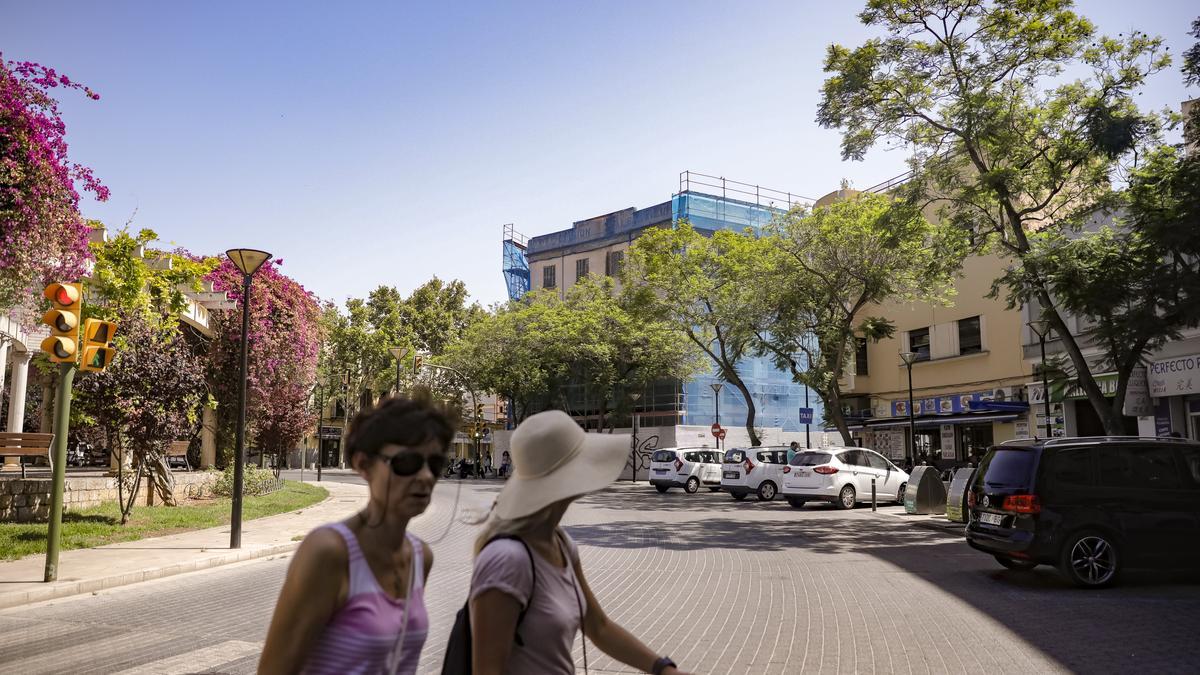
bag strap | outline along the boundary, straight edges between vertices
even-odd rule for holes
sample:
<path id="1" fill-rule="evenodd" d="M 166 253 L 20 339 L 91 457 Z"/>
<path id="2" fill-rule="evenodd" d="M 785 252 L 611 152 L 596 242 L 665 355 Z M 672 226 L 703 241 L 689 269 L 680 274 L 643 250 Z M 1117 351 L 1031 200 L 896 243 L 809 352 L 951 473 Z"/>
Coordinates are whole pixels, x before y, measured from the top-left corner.
<path id="1" fill-rule="evenodd" d="M 484 546 L 484 548 L 497 540 L 508 539 L 515 540 L 521 543 L 526 552 L 529 559 L 532 576 L 532 583 L 529 597 L 519 614 L 514 635 L 514 641 L 520 646 L 524 646 L 524 642 L 519 633 L 520 628 L 527 612 L 532 604 L 536 587 L 537 575 L 536 570 L 536 566 L 531 549 L 525 541 L 518 536 L 509 534 L 501 534 L 489 540 Z"/>
<path id="2" fill-rule="evenodd" d="M 575 593 L 580 619 L 580 625 L 581 639 L 583 654 L 585 675 L 588 673 L 587 639 L 586 630 L 586 619 L 582 603 L 580 581 L 574 565 L 574 561 L 566 544 L 565 536 L 556 532 L 558 538 L 561 551 L 568 565 L 571 566 L 571 571 L 573 582 L 572 586 Z"/>

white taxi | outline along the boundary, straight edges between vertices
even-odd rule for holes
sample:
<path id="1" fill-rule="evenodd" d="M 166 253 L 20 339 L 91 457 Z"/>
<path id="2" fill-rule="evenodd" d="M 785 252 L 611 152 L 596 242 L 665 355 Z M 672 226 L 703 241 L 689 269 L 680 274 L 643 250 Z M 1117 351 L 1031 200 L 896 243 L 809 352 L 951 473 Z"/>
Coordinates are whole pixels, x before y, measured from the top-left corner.
<path id="1" fill-rule="evenodd" d="M 843 509 L 853 509 L 858 502 L 870 501 L 873 481 L 877 501 L 892 501 L 902 503 L 909 475 L 880 454 L 870 449 L 845 447 L 829 447 L 818 450 L 803 451 L 796 454 L 784 471 L 781 493 L 793 507 L 800 508 L 808 501 L 828 501 Z"/>
<path id="2" fill-rule="evenodd" d="M 682 487 L 688 494 L 694 494 L 703 485 L 714 491 L 719 490 L 721 483 L 721 455 L 719 451 L 707 448 L 696 448 L 664 448 L 657 450 L 652 454 L 649 472 L 650 483 L 661 493 L 665 493 L 672 487 Z"/>
<path id="3" fill-rule="evenodd" d="M 778 492 L 783 476 L 782 469 L 786 466 L 788 446 L 770 447 L 736 448 L 726 451 L 722 467 L 721 488 L 728 491 L 735 500 L 743 500 L 750 492 L 755 492 L 760 501 L 772 501 Z"/>

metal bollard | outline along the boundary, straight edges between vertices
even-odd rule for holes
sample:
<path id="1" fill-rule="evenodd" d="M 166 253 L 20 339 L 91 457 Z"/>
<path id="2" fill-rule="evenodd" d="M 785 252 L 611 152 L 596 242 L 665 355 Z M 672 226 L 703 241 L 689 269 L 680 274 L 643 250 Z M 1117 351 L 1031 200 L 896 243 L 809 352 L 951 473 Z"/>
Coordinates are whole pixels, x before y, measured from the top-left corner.
<path id="1" fill-rule="evenodd" d="M 876 488 L 876 478 L 872 477 L 871 482 L 871 496 L 872 510 L 873 512 L 877 511 Z"/>

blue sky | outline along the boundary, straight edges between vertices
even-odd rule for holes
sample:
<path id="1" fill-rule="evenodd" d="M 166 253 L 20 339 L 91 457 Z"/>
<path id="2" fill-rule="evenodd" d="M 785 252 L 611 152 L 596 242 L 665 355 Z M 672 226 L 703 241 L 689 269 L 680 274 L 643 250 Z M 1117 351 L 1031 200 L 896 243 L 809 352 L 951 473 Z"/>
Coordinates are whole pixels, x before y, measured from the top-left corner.
<path id="1" fill-rule="evenodd" d="M 73 159 L 91 166 L 113 192 L 109 203 L 85 203 L 84 213 L 117 228 L 133 217 L 133 226 L 155 228 L 163 241 L 205 253 L 237 246 L 263 247 L 285 260 L 284 270 L 323 298 L 340 302 L 383 283 L 408 291 L 433 275 L 464 280 L 475 299 L 491 304 L 506 295 L 500 269 L 501 225 L 510 222 L 528 236 L 566 228 L 570 222 L 631 206 L 642 207 L 668 200 L 685 168 L 815 197 L 836 188 L 842 177 L 863 188 L 902 172 L 904 156 L 879 150 L 858 164 L 840 161 L 837 134 L 814 124 L 824 48 L 832 41 L 855 46 L 868 36 L 855 17 L 861 3 L 798 2 L 398 3 L 394 2 L 98 3 L 6 2 L 0 36 L 4 57 L 48 64 L 99 91 L 99 103 L 68 95 L 63 104 Z M 1126 2 L 1082 2 L 1079 9 L 1108 33 L 1140 30 L 1164 36 L 1175 53 L 1191 44 L 1185 30 L 1200 11 L 1189 1 L 1145 1 L 1133 17 Z M 1176 106 L 1186 96 L 1176 69 L 1157 77 L 1142 99 L 1146 107 Z"/>

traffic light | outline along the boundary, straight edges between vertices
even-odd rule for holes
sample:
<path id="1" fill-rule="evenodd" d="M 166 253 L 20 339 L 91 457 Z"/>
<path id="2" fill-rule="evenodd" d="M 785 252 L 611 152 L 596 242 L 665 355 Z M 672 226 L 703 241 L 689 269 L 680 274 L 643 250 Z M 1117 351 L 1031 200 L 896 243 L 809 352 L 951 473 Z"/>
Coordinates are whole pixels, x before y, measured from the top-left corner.
<path id="1" fill-rule="evenodd" d="M 476 404 L 475 409 L 475 420 L 482 420 L 483 416 L 483 412 L 484 404 Z"/>
<path id="2" fill-rule="evenodd" d="M 116 323 L 95 319 L 88 319 L 84 321 L 83 334 L 83 342 L 81 366 L 82 371 L 103 372 L 111 362 L 115 354 L 112 344 L 116 329 Z"/>
<path id="3" fill-rule="evenodd" d="M 50 327 L 50 336 L 44 339 L 40 348 L 48 354 L 50 361 L 60 363 L 74 363 L 78 354 L 79 321 L 82 293 L 81 283 L 52 283 L 45 288 L 43 296 L 51 302 L 51 309 L 43 315 L 42 322 Z"/>
<path id="4" fill-rule="evenodd" d="M 413 368 L 415 374 L 420 368 L 423 360 L 421 355 L 414 355 L 414 364 Z"/>

